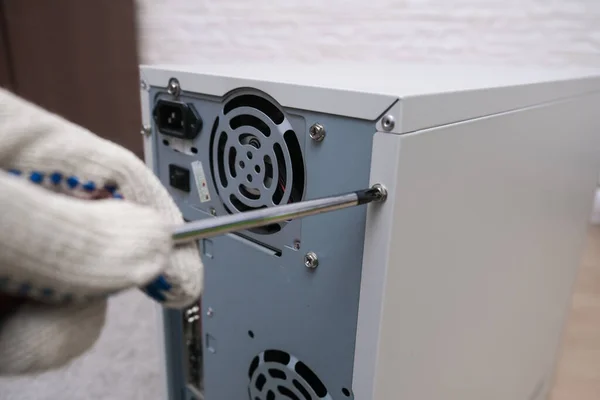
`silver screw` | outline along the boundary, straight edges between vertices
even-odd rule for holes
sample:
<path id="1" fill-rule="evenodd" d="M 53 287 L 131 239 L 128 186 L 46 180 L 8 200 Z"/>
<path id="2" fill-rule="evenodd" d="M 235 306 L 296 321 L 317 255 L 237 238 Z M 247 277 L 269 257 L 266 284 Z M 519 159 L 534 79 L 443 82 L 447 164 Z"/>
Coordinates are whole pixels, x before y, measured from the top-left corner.
<path id="1" fill-rule="evenodd" d="M 178 80 L 172 77 L 169 81 L 167 89 L 168 93 L 174 96 L 179 96 L 181 88 Z"/>
<path id="2" fill-rule="evenodd" d="M 295 250 L 299 250 L 300 248 L 301 243 L 300 240 L 296 239 L 293 243 L 293 247 Z"/>
<path id="3" fill-rule="evenodd" d="M 306 267 L 312 269 L 316 268 L 319 264 L 317 255 L 313 252 L 309 252 L 305 255 L 304 259 L 304 263 Z"/>
<path id="4" fill-rule="evenodd" d="M 214 314 L 214 313 L 213 309 L 209 307 L 207 310 L 206 314 L 208 317 L 212 317 Z"/>
<path id="5" fill-rule="evenodd" d="M 150 134 L 151 132 L 151 126 L 149 125 L 145 125 L 142 127 L 141 134 L 145 136 Z"/>
<path id="6" fill-rule="evenodd" d="M 326 135 L 326 131 L 324 127 L 320 124 L 318 123 L 314 123 L 309 129 L 309 134 L 312 139 L 319 142 L 323 140 L 324 139 Z"/>
<path id="7" fill-rule="evenodd" d="M 385 115 L 382 120 L 382 126 L 385 131 L 390 131 L 394 128 L 395 124 L 395 120 L 393 116 L 389 114 L 387 115 Z"/>
<path id="8" fill-rule="evenodd" d="M 216 216 L 216 214 L 217 214 L 215 209 L 212 206 L 209 210 L 209 211 L 212 216 Z"/>
<path id="9" fill-rule="evenodd" d="M 372 186 L 372 189 L 375 190 L 378 201 L 385 201 L 387 198 L 387 190 L 383 185 L 379 184 L 376 184 Z"/>
<path id="10" fill-rule="evenodd" d="M 146 81 L 142 79 L 140 82 L 140 86 L 142 90 L 146 90 L 148 89 L 148 85 Z"/>

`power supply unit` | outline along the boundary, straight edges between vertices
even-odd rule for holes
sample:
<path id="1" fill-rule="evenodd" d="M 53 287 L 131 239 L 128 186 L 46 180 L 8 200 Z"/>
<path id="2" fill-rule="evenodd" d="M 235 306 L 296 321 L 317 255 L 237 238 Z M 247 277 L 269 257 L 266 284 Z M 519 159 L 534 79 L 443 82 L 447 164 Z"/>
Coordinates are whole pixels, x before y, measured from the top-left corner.
<path id="1" fill-rule="evenodd" d="M 205 269 L 204 293 L 200 302 L 183 311 L 158 309 L 166 398 L 173 400 L 276 400 L 393 400 L 539 400 L 547 398 L 553 376 L 600 170 L 600 76 L 594 72 L 436 65 L 354 64 L 291 65 L 275 63 L 197 66 L 141 66 L 141 98 L 146 162 L 171 193 L 187 221 L 198 221 L 274 208 L 381 185 L 388 191 L 386 201 L 272 222 L 198 240 Z"/>

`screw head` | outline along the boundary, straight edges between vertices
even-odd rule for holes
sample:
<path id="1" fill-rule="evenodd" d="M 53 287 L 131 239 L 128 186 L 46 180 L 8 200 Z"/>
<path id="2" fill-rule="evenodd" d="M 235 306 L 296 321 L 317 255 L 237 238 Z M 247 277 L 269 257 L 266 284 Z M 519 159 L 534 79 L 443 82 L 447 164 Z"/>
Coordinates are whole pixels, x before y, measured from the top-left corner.
<path id="1" fill-rule="evenodd" d="M 216 209 L 212 207 L 209 210 L 209 211 L 212 216 L 216 216 L 217 214 Z"/>
<path id="2" fill-rule="evenodd" d="M 213 309 L 209 307 L 207 310 L 206 314 L 208 317 L 212 317 L 214 314 L 214 313 Z"/>
<path id="3" fill-rule="evenodd" d="M 389 114 L 383 117 L 381 122 L 382 124 L 383 129 L 386 131 L 390 131 L 394 128 L 395 124 L 395 120 L 393 116 Z"/>
<path id="4" fill-rule="evenodd" d="M 141 130 L 141 134 L 145 136 L 149 135 L 151 132 L 151 126 L 149 125 L 144 125 Z"/>
<path id="5" fill-rule="evenodd" d="M 314 123 L 309 129 L 309 134 L 311 138 L 312 139 L 319 142 L 323 140 L 326 136 L 326 132 L 325 127 L 318 123 Z"/>
<path id="6" fill-rule="evenodd" d="M 374 185 L 373 184 L 372 188 L 375 192 L 377 197 L 377 201 L 384 202 L 387 198 L 387 189 L 382 185 L 378 183 Z"/>
<path id="7" fill-rule="evenodd" d="M 178 80 L 174 78 L 170 78 L 167 89 L 168 93 L 174 96 L 178 96 L 180 93 L 180 85 Z"/>
<path id="8" fill-rule="evenodd" d="M 300 240 L 296 239 L 293 243 L 293 247 L 295 250 L 299 250 L 301 245 L 301 244 Z"/>
<path id="9" fill-rule="evenodd" d="M 316 268 L 319 264 L 318 258 L 316 254 L 313 252 L 309 252 L 305 255 L 304 259 L 304 263 L 306 267 L 312 269 Z"/>
<path id="10" fill-rule="evenodd" d="M 142 79 L 141 81 L 140 79 L 140 88 L 143 90 L 148 90 L 148 85 L 146 81 Z"/>

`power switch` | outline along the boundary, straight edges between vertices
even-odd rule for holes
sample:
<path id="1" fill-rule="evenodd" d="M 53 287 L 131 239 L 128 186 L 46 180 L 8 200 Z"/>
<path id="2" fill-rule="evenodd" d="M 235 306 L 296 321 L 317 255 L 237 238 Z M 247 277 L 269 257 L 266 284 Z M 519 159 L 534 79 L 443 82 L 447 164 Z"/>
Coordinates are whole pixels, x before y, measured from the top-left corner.
<path id="1" fill-rule="evenodd" d="M 175 188 L 186 192 L 190 192 L 190 170 L 170 163 L 169 168 L 169 182 L 171 186 Z"/>

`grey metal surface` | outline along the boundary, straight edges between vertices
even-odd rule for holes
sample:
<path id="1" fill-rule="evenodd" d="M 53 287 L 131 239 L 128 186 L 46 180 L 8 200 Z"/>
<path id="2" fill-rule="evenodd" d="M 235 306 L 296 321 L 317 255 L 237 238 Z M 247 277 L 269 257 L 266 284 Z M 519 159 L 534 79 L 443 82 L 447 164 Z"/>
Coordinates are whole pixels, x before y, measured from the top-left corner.
<path id="1" fill-rule="evenodd" d="M 359 293 L 366 207 L 354 207 L 291 221 L 279 232 L 268 236 L 245 232 L 241 235 L 229 234 L 201 241 L 205 270 L 205 289 L 202 301 L 204 352 L 204 396 L 206 400 L 235 399 L 248 399 L 249 383 L 257 378 L 250 374 L 251 363 L 260 354 L 268 350 L 280 350 L 309 367 L 320 379 L 333 399 L 351 399 L 352 375 Z M 303 146 L 306 180 L 304 199 L 314 199 L 369 187 L 369 172 L 374 122 L 293 110 L 285 110 Z M 194 142 L 198 154 L 188 155 L 177 152 L 162 143 L 165 138 L 153 129 L 155 147 L 156 173 L 168 188 L 168 164 L 173 163 L 189 167 L 192 161 L 199 160 L 209 165 L 209 134 L 214 116 L 220 113 L 221 99 L 193 95 L 193 103 L 204 121 L 202 130 Z M 172 399 L 189 398 L 191 392 L 184 387 L 181 312 L 166 311 L 165 325 Z M 201 203 L 194 182 L 189 193 L 169 189 L 188 221 L 210 218 L 210 209 L 214 207 L 218 215 L 225 212 L 217 197 L 214 184 L 209 177 L 210 202 Z M 327 131 L 327 139 L 319 143 L 310 139 L 307 128 L 316 123 L 323 125 Z M 304 267 L 304 254 L 312 251 L 319 255 L 319 268 L 311 269 Z M 153 100 L 158 92 L 153 87 L 149 92 Z M 184 91 L 181 98 L 192 100 Z M 284 387 L 292 382 L 284 379 Z"/>

